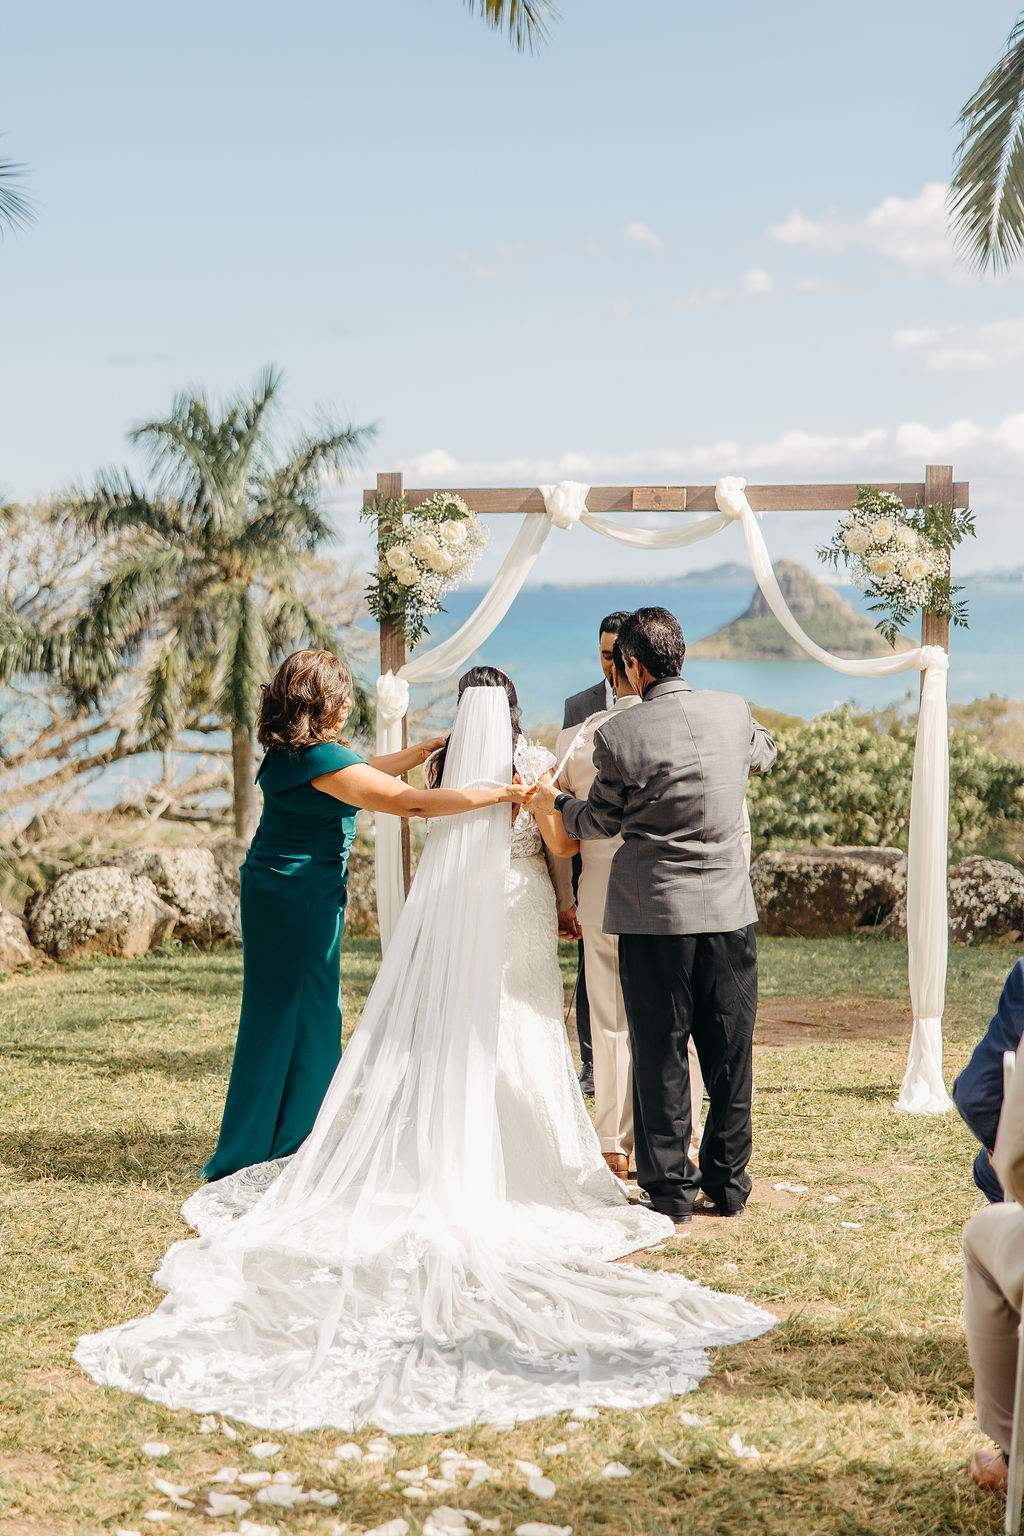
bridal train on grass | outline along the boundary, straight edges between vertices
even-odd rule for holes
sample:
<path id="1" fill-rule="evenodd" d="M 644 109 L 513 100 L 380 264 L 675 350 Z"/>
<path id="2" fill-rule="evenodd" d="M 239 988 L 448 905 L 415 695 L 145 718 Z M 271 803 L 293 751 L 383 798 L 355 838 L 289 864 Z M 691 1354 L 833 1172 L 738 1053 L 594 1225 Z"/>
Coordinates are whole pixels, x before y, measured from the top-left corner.
<path id="1" fill-rule="evenodd" d="M 609 1262 L 673 1235 L 672 1221 L 631 1202 L 605 1164 L 577 1087 L 562 1023 L 553 900 L 533 819 L 522 813 L 510 839 L 507 804 L 434 822 L 406 908 L 308 1142 L 290 1159 L 249 1169 L 198 1190 L 182 1210 L 201 1235 L 172 1246 L 155 1278 L 167 1294 L 154 1313 L 81 1339 L 74 1357 L 94 1379 L 175 1407 L 222 1414 L 278 1431 L 373 1424 L 390 1433 L 421 1433 L 554 1414 L 581 1406 L 638 1407 L 690 1390 L 708 1370 L 706 1348 L 758 1336 L 776 1319 L 741 1298 L 714 1293 L 676 1274 Z M 511 724 L 503 690 L 469 687 L 462 696 L 444 767 L 445 786 L 511 778 Z"/>

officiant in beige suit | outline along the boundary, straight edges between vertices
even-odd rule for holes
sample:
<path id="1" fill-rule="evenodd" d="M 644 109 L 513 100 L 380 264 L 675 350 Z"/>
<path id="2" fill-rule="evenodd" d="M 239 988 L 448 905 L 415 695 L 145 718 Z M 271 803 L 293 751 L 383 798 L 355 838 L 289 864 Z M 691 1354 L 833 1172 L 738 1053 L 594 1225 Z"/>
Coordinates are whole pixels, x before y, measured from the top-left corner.
<path id="1" fill-rule="evenodd" d="M 622 841 L 620 836 L 604 839 L 570 840 L 563 835 L 555 851 L 564 855 L 580 853 L 582 865 L 577 894 L 577 919 L 583 936 L 593 1047 L 595 1122 L 603 1156 L 613 1172 L 625 1180 L 633 1148 L 633 1090 L 629 1034 L 618 968 L 618 936 L 602 931 L 611 862 Z M 560 788 L 585 801 L 596 776 L 593 755 L 594 733 L 609 719 L 641 702 L 624 672 L 623 659 L 616 644 L 613 654 L 614 707 L 593 713 L 583 724 L 584 741 L 571 755 L 559 779 Z M 692 1043 L 690 1050 L 691 1118 L 694 1140 L 698 1139 L 704 1088 Z M 575 726 L 561 731 L 555 755 L 561 762 L 576 735 Z"/>

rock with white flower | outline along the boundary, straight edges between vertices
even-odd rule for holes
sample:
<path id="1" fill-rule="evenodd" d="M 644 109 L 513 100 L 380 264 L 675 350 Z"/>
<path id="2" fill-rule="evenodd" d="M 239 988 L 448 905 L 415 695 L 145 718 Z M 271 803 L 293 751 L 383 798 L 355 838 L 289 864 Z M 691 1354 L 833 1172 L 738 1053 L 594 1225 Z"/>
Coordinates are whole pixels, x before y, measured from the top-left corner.
<path id="1" fill-rule="evenodd" d="M 110 866 L 126 870 L 130 875 L 147 877 L 153 884 L 160 898 L 177 912 L 172 931 L 178 939 L 203 947 L 221 943 L 238 944 L 241 940 L 239 897 L 220 870 L 213 850 L 207 848 L 167 849 L 154 847 L 132 849 L 109 860 Z"/>
<path id="2" fill-rule="evenodd" d="M 178 919 L 178 912 L 160 897 L 152 881 L 143 876 L 135 876 L 122 869 L 103 867 L 69 870 L 31 900 L 26 912 L 31 941 L 48 955 L 60 960 L 72 960 L 84 954 L 97 953 L 123 958 L 136 957 L 158 947 Z"/>
<path id="3" fill-rule="evenodd" d="M 972 855 L 951 868 L 948 875 L 949 931 L 951 940 L 967 944 L 998 940 L 1020 940 L 1024 935 L 1024 875 L 1008 862 Z"/>

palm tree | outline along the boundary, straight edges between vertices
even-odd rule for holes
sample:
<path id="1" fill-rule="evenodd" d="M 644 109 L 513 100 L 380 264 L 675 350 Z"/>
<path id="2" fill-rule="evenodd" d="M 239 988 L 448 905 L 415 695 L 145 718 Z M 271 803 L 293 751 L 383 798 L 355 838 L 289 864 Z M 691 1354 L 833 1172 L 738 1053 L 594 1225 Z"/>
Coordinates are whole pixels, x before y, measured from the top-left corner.
<path id="1" fill-rule="evenodd" d="M 474 13 L 478 7 L 486 23 L 497 31 L 506 31 L 514 47 L 521 52 L 528 50 L 532 52 L 547 39 L 546 21 L 558 19 L 558 12 L 553 0 L 464 0 L 469 10 Z"/>
<path id="2" fill-rule="evenodd" d="M 235 835 L 249 837 L 255 820 L 254 731 L 260 687 L 278 658 L 305 642 L 336 650 L 336 637 L 297 592 L 295 583 L 311 553 L 333 534 L 319 508 L 322 473 L 349 467 L 375 435 L 374 427 L 325 427 L 319 435 L 303 435 L 281 458 L 275 456 L 268 436 L 269 416 L 282 376 L 268 367 L 251 393 L 237 395 L 216 412 L 201 391 L 178 395 L 167 420 L 142 423 L 129 436 L 146 447 L 155 481 L 151 493 L 139 488 L 125 471 L 106 474 L 91 491 L 71 496 L 67 512 L 97 534 L 112 538 L 114 553 L 99 582 L 90 611 L 77 623 L 75 648 L 94 661 L 114 654 L 122 666 L 137 663 L 144 647 L 149 659 L 141 726 L 156 747 L 167 743 L 190 721 L 214 714 L 231 732 Z"/>
<path id="3" fill-rule="evenodd" d="M 5 159 L 0 159 L 0 236 L 6 231 L 14 231 L 30 223 L 34 215 L 32 200 L 18 188 L 24 174 L 24 165 Z"/>
<path id="4" fill-rule="evenodd" d="M 949 207 L 962 253 L 979 268 L 1003 269 L 1019 258 L 1024 247 L 1024 13 L 1020 14 L 1011 32 L 1003 55 L 964 106 L 959 119 L 963 134 L 957 150 L 949 198 Z"/>

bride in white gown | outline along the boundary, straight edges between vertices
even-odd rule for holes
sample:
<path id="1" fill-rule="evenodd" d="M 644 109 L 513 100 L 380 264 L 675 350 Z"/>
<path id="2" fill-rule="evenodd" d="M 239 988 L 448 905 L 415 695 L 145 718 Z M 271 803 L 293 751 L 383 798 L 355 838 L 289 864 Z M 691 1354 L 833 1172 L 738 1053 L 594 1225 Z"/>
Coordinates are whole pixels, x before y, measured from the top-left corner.
<path id="1" fill-rule="evenodd" d="M 155 1277 L 167 1294 L 155 1313 L 80 1339 L 74 1357 L 94 1379 L 176 1407 L 224 1414 L 278 1431 L 373 1424 L 391 1433 L 420 1433 L 594 1406 L 641 1406 L 690 1389 L 708 1370 L 705 1347 L 753 1338 L 776 1320 L 742 1299 L 709 1291 L 682 1277 L 608 1262 L 672 1236 L 672 1221 L 635 1204 L 607 1168 L 578 1087 L 562 1021 L 553 896 L 534 819 L 521 812 L 510 839 L 508 806 L 501 805 L 434 822 L 404 913 L 309 1139 L 293 1158 L 243 1171 L 198 1190 L 182 1209 L 201 1236 L 172 1246 Z M 464 686 L 444 766 L 445 786 L 511 778 L 511 716 L 503 686 Z"/>

